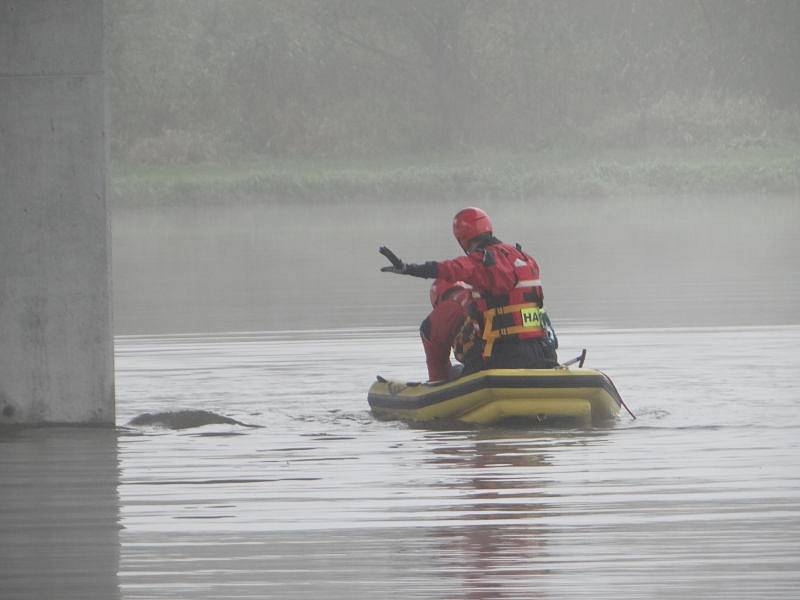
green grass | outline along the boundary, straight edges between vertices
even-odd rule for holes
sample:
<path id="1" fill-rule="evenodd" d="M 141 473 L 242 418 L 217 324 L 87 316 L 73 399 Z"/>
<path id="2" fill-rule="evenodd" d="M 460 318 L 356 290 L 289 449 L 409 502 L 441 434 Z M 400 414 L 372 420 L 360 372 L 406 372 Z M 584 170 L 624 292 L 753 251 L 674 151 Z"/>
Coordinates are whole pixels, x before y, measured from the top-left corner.
<path id="1" fill-rule="evenodd" d="M 115 204 L 209 202 L 302 200 L 316 202 L 389 198 L 522 198 L 531 196 L 602 197 L 617 195 L 652 195 L 699 193 L 765 193 L 800 194 L 800 145 L 716 149 L 691 148 L 687 150 L 664 148 L 599 152 L 579 149 L 551 151 L 547 153 L 504 153 L 485 151 L 458 156 L 408 157 L 342 160 L 306 159 L 265 159 L 229 164 L 153 167 L 113 163 L 111 184 L 112 197 Z"/>

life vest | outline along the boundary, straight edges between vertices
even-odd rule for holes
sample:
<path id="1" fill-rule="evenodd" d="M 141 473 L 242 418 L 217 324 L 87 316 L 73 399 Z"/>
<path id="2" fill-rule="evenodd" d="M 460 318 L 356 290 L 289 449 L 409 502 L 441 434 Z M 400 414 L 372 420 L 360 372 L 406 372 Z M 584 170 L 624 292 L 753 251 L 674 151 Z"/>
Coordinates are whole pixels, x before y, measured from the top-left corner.
<path id="1" fill-rule="evenodd" d="M 488 245 L 484 250 L 484 265 L 487 269 L 493 282 L 513 282 L 513 286 L 506 291 L 500 292 L 497 288 L 483 293 L 473 292 L 474 303 L 482 325 L 482 337 L 484 344 L 482 356 L 486 360 L 491 357 L 495 341 L 502 338 L 530 339 L 546 337 L 547 333 L 545 326 L 548 321 L 543 306 L 543 295 L 538 266 L 534 259 L 524 252 L 519 245 L 513 246 L 503 243 Z"/>
<path id="2" fill-rule="evenodd" d="M 473 314 L 473 295 L 474 289 L 470 286 L 466 286 L 467 289 L 460 290 L 454 294 L 451 295 L 448 299 L 460 305 L 462 309 L 464 318 L 462 323 L 459 327 L 451 343 L 454 355 L 457 360 L 463 364 L 476 343 L 481 341 L 481 333 L 480 324 L 475 318 Z"/>
<path id="3" fill-rule="evenodd" d="M 480 352 L 480 344 L 482 340 L 480 323 L 470 314 L 466 314 L 463 322 L 452 342 L 452 347 L 453 353 L 456 359 L 463 364 L 466 364 L 472 352 Z"/>

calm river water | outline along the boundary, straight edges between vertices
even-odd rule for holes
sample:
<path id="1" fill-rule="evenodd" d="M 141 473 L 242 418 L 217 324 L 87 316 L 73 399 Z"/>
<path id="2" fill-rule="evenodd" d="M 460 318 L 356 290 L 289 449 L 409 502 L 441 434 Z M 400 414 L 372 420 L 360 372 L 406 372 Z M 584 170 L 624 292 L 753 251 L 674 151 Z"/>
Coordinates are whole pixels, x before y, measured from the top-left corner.
<path id="1" fill-rule="evenodd" d="M 405 328 L 241 334 L 121 337 L 117 345 L 118 430 L 28 429 L 0 435 L 3 598 L 569 598 L 795 598 L 800 588 L 800 394 L 798 388 L 800 326 L 776 327 L 562 332 L 563 356 L 589 347 L 589 365 L 606 369 L 638 416 L 601 429 L 496 428 L 432 430 L 372 419 L 364 396 L 375 372 L 415 378 L 422 368 L 415 331 Z M 125 425 L 140 414 L 163 414 L 191 410 L 164 427 Z M 222 423 L 186 428 L 202 410 L 258 427 Z"/>
<path id="2" fill-rule="evenodd" d="M 42 428 L 0 431 L 0 597 L 77 599 L 370 598 L 471 599 L 596 598 L 797 598 L 800 590 L 800 331 L 798 316 L 796 205 L 759 211 L 743 203 L 715 241 L 700 236 L 714 220 L 671 215 L 653 227 L 643 213 L 610 233 L 592 219 L 542 235 L 565 253 L 556 260 L 542 260 L 552 313 L 558 316 L 562 360 L 589 348 L 587 366 L 606 370 L 637 417 L 595 429 L 512 427 L 439 430 L 373 419 L 365 395 L 376 373 L 407 380 L 424 376 L 424 363 L 415 327 L 424 314 L 425 283 L 375 273 L 382 262 L 372 247 L 383 241 L 413 260 L 445 256 L 446 248 L 420 241 L 407 217 L 402 231 L 393 231 L 377 217 L 352 216 L 372 233 L 341 237 L 316 221 L 316 237 L 292 248 L 309 263 L 307 276 L 289 290 L 281 283 L 299 209 L 283 208 L 273 238 L 258 236 L 266 221 L 263 207 L 220 218 L 178 210 L 158 221 L 145 212 L 116 222 L 117 337 L 117 429 Z M 325 309 L 306 293 L 322 284 L 338 299 Z M 619 303 L 597 293 L 607 281 Z"/>

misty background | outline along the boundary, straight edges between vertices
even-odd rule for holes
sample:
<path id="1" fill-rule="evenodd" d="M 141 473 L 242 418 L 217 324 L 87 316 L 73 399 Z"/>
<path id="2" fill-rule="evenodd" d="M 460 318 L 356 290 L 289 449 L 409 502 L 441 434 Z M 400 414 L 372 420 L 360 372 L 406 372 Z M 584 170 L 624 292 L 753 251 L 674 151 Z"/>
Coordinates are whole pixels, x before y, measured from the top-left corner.
<path id="1" fill-rule="evenodd" d="M 798 60 L 800 56 L 800 5 L 792 0 L 721 0 L 493 1 L 455 0 L 394 2 L 387 0 L 174 0 L 168 3 L 151 1 L 110 2 L 114 157 L 146 162 L 210 160 L 243 156 L 364 156 L 437 150 L 539 149 L 568 144 L 589 144 L 598 150 L 653 144 L 688 147 L 713 141 L 734 144 L 800 139 Z"/>
<path id="2" fill-rule="evenodd" d="M 460 252 L 449 230 L 453 213 L 468 204 L 489 210 L 500 238 L 522 244 L 542 264 L 548 308 L 558 323 L 620 327 L 796 323 L 800 153 L 800 4 L 791 0 L 546 2 L 443 0 L 438 2 L 373 0 L 205 1 L 111 1 L 107 3 L 110 79 L 115 318 L 117 333 L 141 333 L 416 325 L 427 312 L 427 282 L 377 273 L 383 261 L 375 249 L 385 243 L 408 261 L 448 258 Z"/>
<path id="3" fill-rule="evenodd" d="M 0 434 L 0 576 L 3 597 L 96 598 L 291 599 L 580 598 L 797 598 L 800 587 L 800 397 L 800 312 L 800 3 L 796 0 L 104 0 L 73 11 L 63 2 L 0 1 L 1 6 L 37 23 L 8 32 L 52 33 L 60 48 L 62 19 L 105 12 L 111 160 L 108 194 L 112 247 L 116 428 L 17 428 Z M 562 362 L 588 348 L 587 367 L 603 369 L 635 414 L 592 429 L 533 423 L 472 428 L 448 422 L 429 427 L 379 420 L 368 411 L 367 392 L 376 374 L 401 381 L 421 381 L 427 370 L 416 328 L 430 309 L 427 280 L 381 273 L 380 243 L 410 262 L 452 257 L 462 252 L 450 232 L 453 214 L 469 204 L 488 210 L 500 239 L 519 243 L 540 262 L 546 306 L 559 334 Z M 49 347 L 83 323 L 63 305 L 83 292 L 42 294 L 37 282 L 30 315 L 52 304 L 65 319 L 29 319 L 30 363 L 53 376 L 31 388 L 67 401 L 70 364 Z M 50 228 L 73 245 L 81 202 L 62 209 L 30 158 L 32 191 L 37 232 Z M 43 99 L 74 84 L 69 76 L 38 82 L 14 75 L 9 83 Z M 15 280 L 51 246 L 39 238 L 11 272 Z M 62 281 L 71 274 L 45 269 L 41 283 Z M 29 115 L 32 135 L 47 129 L 34 109 Z M 60 171 L 63 147 L 43 155 Z M 41 140 L 62 138 L 55 128 Z"/>

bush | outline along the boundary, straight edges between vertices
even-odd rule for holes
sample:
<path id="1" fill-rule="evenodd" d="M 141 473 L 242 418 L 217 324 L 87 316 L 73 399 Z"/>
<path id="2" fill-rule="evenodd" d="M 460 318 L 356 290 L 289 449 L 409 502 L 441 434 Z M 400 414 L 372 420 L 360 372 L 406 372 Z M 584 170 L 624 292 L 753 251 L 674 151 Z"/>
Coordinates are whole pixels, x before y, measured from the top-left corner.
<path id="1" fill-rule="evenodd" d="M 632 148 L 652 145 L 681 148 L 708 146 L 734 148 L 752 146 L 765 146 L 777 143 L 800 141 L 800 116 L 795 112 L 768 110 L 764 100 L 745 97 L 723 99 L 708 95 L 697 97 L 669 93 L 648 107 L 635 111 L 614 114 L 598 119 L 585 133 L 588 141 L 595 145 Z"/>

